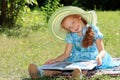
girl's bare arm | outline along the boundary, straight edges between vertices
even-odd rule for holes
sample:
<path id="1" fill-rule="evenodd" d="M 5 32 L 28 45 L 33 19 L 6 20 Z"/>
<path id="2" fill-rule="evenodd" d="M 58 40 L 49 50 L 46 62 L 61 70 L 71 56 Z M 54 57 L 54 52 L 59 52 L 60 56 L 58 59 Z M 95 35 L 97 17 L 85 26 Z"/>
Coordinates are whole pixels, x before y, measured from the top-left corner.
<path id="1" fill-rule="evenodd" d="M 66 44 L 65 50 L 64 53 L 54 59 L 49 60 L 46 62 L 45 63 L 45 64 L 49 64 L 57 62 L 59 62 L 63 61 L 69 57 L 72 49 L 72 44 Z"/>
<path id="2" fill-rule="evenodd" d="M 99 52 L 98 57 L 97 55 L 96 59 L 98 63 L 98 65 L 101 65 L 102 63 L 102 59 L 105 55 L 104 45 L 102 39 L 97 39 L 96 42 L 97 47 Z"/>

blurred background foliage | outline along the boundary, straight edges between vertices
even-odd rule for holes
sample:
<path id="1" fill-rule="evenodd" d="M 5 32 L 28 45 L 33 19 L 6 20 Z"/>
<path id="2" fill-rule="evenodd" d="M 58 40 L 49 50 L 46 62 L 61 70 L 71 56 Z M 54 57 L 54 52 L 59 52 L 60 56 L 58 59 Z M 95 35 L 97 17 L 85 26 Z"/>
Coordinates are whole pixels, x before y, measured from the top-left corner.
<path id="1" fill-rule="evenodd" d="M 27 36 L 31 30 L 40 30 L 38 29 L 44 26 L 44 29 L 47 25 L 47 21 L 48 21 L 50 15 L 57 9 L 63 6 L 63 4 L 60 4 L 60 0 L 0 0 L 0 33 L 4 33 L 8 36 L 15 36 L 20 37 L 18 36 L 22 37 Z M 31 17 L 28 19 L 26 19 L 26 17 Z M 41 22 L 38 21 L 40 20 Z M 32 20 L 31 18 L 32 16 Z M 35 15 L 37 16 L 34 16 Z"/>
<path id="2" fill-rule="evenodd" d="M 84 9 L 88 9 L 103 10 L 120 10 L 120 5 L 119 7 L 120 1 L 120 0 L 114 0 L 116 1 L 112 0 L 0 0 L 0 28 L 3 29 L 9 28 L 10 29 L 15 27 L 19 27 L 21 26 L 22 28 L 21 24 L 17 24 L 16 26 L 16 22 L 19 16 L 19 14 L 21 11 L 24 12 L 26 7 L 27 7 L 31 10 L 35 10 L 33 9 L 37 8 L 41 11 L 43 12 L 46 17 L 46 21 L 48 20 L 50 15 L 57 9 L 60 7 L 65 6 L 71 5 L 76 6 L 78 6 Z"/>

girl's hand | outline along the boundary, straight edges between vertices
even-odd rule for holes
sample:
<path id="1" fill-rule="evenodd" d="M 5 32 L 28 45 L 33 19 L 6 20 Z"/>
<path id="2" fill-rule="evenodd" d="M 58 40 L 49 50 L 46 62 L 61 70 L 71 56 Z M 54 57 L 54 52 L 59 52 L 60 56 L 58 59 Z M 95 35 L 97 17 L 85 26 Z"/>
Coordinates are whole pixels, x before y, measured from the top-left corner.
<path id="1" fill-rule="evenodd" d="M 102 65 L 102 59 L 100 55 L 99 54 L 96 58 L 97 63 L 99 66 Z"/>
<path id="2" fill-rule="evenodd" d="M 46 60 L 45 64 L 52 64 L 56 62 L 54 59 L 51 59 L 47 61 Z"/>

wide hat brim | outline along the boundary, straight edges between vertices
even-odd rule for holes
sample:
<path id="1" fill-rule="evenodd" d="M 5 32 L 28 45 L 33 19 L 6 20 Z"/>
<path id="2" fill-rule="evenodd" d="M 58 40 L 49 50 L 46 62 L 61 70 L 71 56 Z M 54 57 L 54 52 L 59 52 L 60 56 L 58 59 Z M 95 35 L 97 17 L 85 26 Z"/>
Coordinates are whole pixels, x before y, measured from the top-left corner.
<path id="1" fill-rule="evenodd" d="M 49 29 L 52 35 L 61 40 L 64 40 L 66 36 L 66 35 L 68 32 L 66 30 L 62 29 L 61 24 L 62 21 L 66 16 L 74 14 L 79 14 L 86 20 L 89 25 L 96 25 L 97 23 L 97 16 L 95 11 L 94 10 L 90 11 L 87 12 L 82 9 L 78 7 L 70 6 L 66 6 L 64 7 L 63 7 L 54 12 L 51 16 L 48 22 Z"/>

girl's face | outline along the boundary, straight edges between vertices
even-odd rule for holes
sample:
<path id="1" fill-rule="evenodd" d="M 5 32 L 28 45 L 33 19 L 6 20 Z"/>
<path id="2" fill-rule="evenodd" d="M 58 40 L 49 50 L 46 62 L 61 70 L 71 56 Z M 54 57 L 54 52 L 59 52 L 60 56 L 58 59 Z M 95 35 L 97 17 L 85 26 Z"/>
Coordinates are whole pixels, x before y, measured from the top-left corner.
<path id="1" fill-rule="evenodd" d="M 83 27 L 83 23 L 80 16 L 78 17 L 68 16 L 70 17 L 65 18 L 63 22 L 62 21 L 62 26 L 66 29 L 71 32 L 80 32 L 81 31 Z"/>

